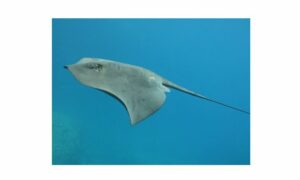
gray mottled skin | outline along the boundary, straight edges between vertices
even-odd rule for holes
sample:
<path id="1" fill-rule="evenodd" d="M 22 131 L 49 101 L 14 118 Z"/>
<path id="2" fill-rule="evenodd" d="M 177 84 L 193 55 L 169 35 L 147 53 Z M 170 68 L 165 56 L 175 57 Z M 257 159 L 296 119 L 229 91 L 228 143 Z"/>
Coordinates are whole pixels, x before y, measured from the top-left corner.
<path id="1" fill-rule="evenodd" d="M 119 98 L 125 105 L 129 113 L 131 121 L 131 124 L 135 124 L 155 112 L 165 102 L 165 93 L 169 89 L 163 85 L 163 79 L 154 73 L 146 69 L 139 67 L 122 63 L 107 60 L 90 58 L 82 58 L 78 63 L 68 66 L 68 68 L 72 73 L 82 84 L 105 91 Z"/>
<path id="2" fill-rule="evenodd" d="M 131 121 L 131 124 L 135 124 L 149 116 L 159 109 L 164 102 L 166 97 L 165 92 L 169 91 L 168 87 L 171 87 L 197 97 L 211 101 L 231 108 L 240 111 L 247 113 L 246 111 L 218 102 L 179 86 L 144 68 L 109 60 L 94 58 L 82 58 L 75 64 L 66 66 L 75 77 L 78 80 L 84 85 L 101 90 L 113 95 L 122 101 L 126 107 L 129 113 Z"/>

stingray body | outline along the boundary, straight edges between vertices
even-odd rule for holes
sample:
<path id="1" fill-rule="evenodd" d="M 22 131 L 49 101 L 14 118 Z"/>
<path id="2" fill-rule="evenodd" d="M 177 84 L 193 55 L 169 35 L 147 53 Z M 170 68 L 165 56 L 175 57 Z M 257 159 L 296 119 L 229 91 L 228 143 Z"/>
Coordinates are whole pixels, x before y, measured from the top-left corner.
<path id="1" fill-rule="evenodd" d="M 159 109 L 163 104 L 166 98 L 165 92 L 169 92 L 169 87 L 176 89 L 197 97 L 240 111 L 244 113 L 249 113 L 241 109 L 224 104 L 201 95 L 179 86 L 171 82 L 151 71 L 141 67 L 104 59 L 92 58 L 82 58 L 75 64 L 65 66 L 74 76 L 78 80 L 84 85 L 104 91 L 118 98 L 125 106 L 129 114 L 131 120 L 131 124 L 133 125 L 148 117 Z"/>

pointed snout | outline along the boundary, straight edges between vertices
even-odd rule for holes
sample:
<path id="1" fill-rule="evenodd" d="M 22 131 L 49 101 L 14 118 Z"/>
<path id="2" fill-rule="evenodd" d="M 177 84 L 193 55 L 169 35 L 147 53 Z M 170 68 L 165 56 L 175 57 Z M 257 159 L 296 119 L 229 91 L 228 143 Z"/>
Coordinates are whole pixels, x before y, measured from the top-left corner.
<path id="1" fill-rule="evenodd" d="M 64 68 L 68 70 L 70 68 L 66 65 L 64 65 Z"/>

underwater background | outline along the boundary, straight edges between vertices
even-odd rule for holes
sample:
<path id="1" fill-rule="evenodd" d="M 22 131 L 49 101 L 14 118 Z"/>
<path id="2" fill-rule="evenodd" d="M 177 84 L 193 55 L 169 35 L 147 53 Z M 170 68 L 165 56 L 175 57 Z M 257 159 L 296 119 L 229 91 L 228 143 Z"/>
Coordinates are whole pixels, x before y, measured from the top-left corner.
<path id="1" fill-rule="evenodd" d="M 122 104 L 105 93 L 82 85 L 62 66 L 76 63 L 81 57 L 93 57 L 114 60 L 143 67 L 155 72 L 169 80 L 186 88 L 222 102 L 250 111 L 250 19 L 52 19 L 52 98 L 52 161 L 53 165 L 66 164 L 147 164 L 163 164 L 170 165 L 174 164 L 217 165 L 250 165 L 250 115 L 171 89 L 163 106 L 155 113 L 135 126 L 131 125 L 128 113 Z"/>

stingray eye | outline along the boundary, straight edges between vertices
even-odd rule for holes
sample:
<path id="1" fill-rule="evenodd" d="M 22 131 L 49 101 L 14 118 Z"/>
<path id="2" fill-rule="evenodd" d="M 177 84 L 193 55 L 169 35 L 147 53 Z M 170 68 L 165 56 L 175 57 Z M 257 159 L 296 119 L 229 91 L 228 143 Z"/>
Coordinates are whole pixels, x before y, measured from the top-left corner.
<path id="1" fill-rule="evenodd" d="M 95 63 L 89 63 L 88 65 L 87 63 L 87 68 L 88 68 L 95 71 L 100 72 L 101 71 L 103 66 L 101 64 Z"/>

